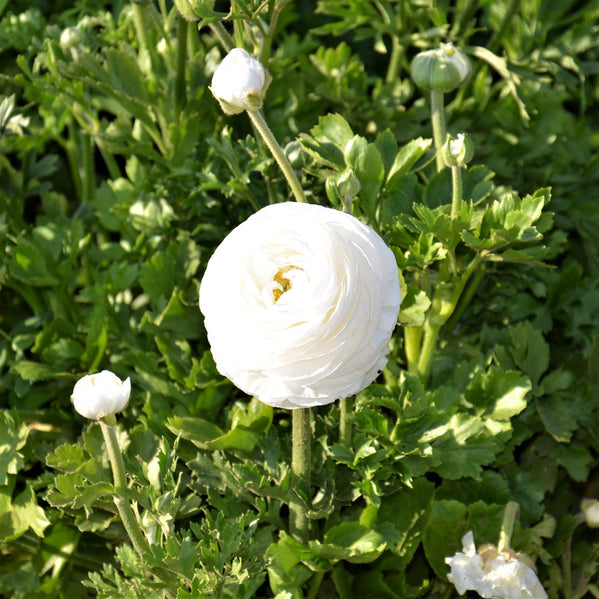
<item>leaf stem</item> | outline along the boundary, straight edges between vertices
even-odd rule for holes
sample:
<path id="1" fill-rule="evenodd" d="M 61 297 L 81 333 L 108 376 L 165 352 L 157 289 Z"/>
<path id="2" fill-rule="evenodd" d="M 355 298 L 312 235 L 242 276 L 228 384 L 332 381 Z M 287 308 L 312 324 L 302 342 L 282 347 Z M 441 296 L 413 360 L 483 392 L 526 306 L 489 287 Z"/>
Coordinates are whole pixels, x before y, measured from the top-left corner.
<path id="1" fill-rule="evenodd" d="M 186 75 L 187 43 L 189 23 L 179 14 L 177 18 L 177 41 L 176 70 L 174 90 L 175 110 L 180 111 L 187 101 L 186 94 Z"/>
<path id="2" fill-rule="evenodd" d="M 443 92 L 435 90 L 431 90 L 430 94 L 431 108 L 431 120 L 434 143 L 436 151 L 436 158 L 437 172 L 441 172 L 445 166 L 443 158 L 441 153 L 441 149 L 446 140 L 446 128 L 444 106 L 444 96 Z"/>
<path id="3" fill-rule="evenodd" d="M 223 47 L 226 52 L 230 52 L 235 46 L 235 42 L 232 36 L 228 33 L 223 24 L 219 21 L 209 23 L 209 27 L 215 35 Z"/>
<path id="4" fill-rule="evenodd" d="M 509 501 L 506 505 L 505 509 L 497 547 L 497 552 L 502 552 L 509 548 L 510 546 L 515 520 L 519 513 L 519 504 L 513 501 Z"/>
<path id="5" fill-rule="evenodd" d="M 463 189 L 462 184 L 462 175 L 460 166 L 451 166 L 452 184 L 452 197 L 451 216 L 451 220 L 454 221 L 457 219 L 461 206 L 462 200 L 462 193 Z"/>
<path id="6" fill-rule="evenodd" d="M 340 445 L 341 444 L 346 447 L 351 447 L 352 441 L 352 426 L 348 415 L 352 413 L 353 401 L 351 397 L 347 397 L 340 400 L 340 413 L 339 436 Z"/>
<path id="7" fill-rule="evenodd" d="M 414 374 L 417 373 L 417 369 L 420 352 L 420 348 L 422 340 L 423 330 L 422 326 L 414 326 L 412 327 L 404 327 L 404 346 L 408 370 L 409 372 Z"/>
<path id="8" fill-rule="evenodd" d="M 267 145 L 282 171 L 295 197 L 296 201 L 306 203 L 307 201 L 305 197 L 304 192 L 291 165 L 281 147 L 277 141 L 260 111 L 247 110 L 248 115 Z"/>
<path id="9" fill-rule="evenodd" d="M 292 480 L 289 505 L 290 509 L 290 531 L 293 537 L 303 543 L 307 543 L 309 539 L 309 521 L 305 508 L 305 502 L 309 500 L 311 483 L 311 417 L 310 408 L 297 408 L 292 411 L 292 460 L 291 464 Z"/>
<path id="10" fill-rule="evenodd" d="M 115 492 L 114 501 L 126 531 L 135 549 L 140 555 L 149 550 L 149 546 L 144 536 L 133 511 L 125 496 L 127 491 L 127 485 L 124 465 L 114 426 L 102 420 L 99 421 L 106 445 L 108 455 L 112 470 Z"/>
<path id="11" fill-rule="evenodd" d="M 433 324 L 429 318 L 424 327 L 424 337 L 416 369 L 419 376 L 425 381 L 428 379 L 436 347 L 441 325 L 437 324 Z"/>

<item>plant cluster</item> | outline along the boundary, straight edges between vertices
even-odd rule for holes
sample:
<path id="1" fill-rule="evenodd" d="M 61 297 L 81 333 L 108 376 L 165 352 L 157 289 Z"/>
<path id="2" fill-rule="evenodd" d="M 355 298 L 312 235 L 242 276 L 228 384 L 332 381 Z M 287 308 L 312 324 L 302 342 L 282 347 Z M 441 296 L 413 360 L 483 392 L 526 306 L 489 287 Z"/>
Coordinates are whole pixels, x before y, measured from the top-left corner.
<path id="1" fill-rule="evenodd" d="M 599 46 L 597 1 L 551 0 L 317 0 L 216 0 L 83 0 L 73 4 L 0 0 L 0 234 L 4 247 L 0 262 L 0 594 L 8 597 L 123 598 L 445 598 L 457 596 L 449 565 L 470 557 L 475 544 L 483 561 L 530 565 L 550 599 L 599 597 L 599 543 L 594 499 L 599 498 L 599 257 L 598 158 Z M 274 408 L 246 395 L 217 371 L 197 300 L 208 261 L 227 234 L 261 208 L 295 199 L 343 211 L 368 224 L 389 245 L 399 268 L 402 301 L 385 371 L 355 397 L 301 411 Z M 99 423 L 78 416 L 69 399 L 82 376 L 108 369 L 132 388 Z M 212 76 L 233 47 L 253 56 L 251 82 L 265 85 L 232 115 L 223 113 L 237 98 Z M 311 448 L 298 471 L 296 442 L 300 430 Z M 436 86 L 440 56 L 454 75 Z"/>

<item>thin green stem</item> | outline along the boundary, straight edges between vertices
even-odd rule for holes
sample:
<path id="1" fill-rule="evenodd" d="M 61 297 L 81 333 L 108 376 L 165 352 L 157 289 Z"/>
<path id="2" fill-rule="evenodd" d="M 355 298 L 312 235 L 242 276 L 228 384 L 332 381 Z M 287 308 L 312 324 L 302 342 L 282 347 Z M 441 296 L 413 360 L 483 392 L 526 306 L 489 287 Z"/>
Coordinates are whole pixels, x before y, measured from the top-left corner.
<path id="1" fill-rule="evenodd" d="M 352 441 L 352 426 L 348 416 L 352 413 L 353 403 L 353 399 L 349 397 L 340 399 L 340 413 L 339 436 L 340 444 L 346 447 L 351 447 Z"/>
<path id="2" fill-rule="evenodd" d="M 424 336 L 422 346 L 419 357 L 417 367 L 417 374 L 425 381 L 428 379 L 430 372 L 434 355 L 441 326 L 427 321 L 424 328 Z"/>
<path id="3" fill-rule="evenodd" d="M 277 2 L 273 9 L 270 23 L 264 39 L 262 49 L 260 55 L 260 62 L 265 66 L 268 62 L 270 57 L 272 41 L 281 12 L 285 6 L 289 4 L 291 0 L 282 0 Z"/>
<path id="4" fill-rule="evenodd" d="M 502 552 L 508 549 L 510 546 L 515 520 L 518 516 L 519 512 L 519 504 L 510 500 L 506 505 L 505 509 L 497 547 L 498 552 Z"/>
<path id="5" fill-rule="evenodd" d="M 498 29 L 494 33 L 486 46 L 489 51 L 494 53 L 501 42 L 503 37 L 513 18 L 519 10 L 520 6 L 521 0 L 511 0 L 511 1 L 507 8 L 501 23 Z"/>
<path id="6" fill-rule="evenodd" d="M 83 200 L 89 202 L 93 201 L 95 194 L 95 179 L 94 156 L 94 144 L 93 139 L 89 134 L 81 132 L 81 138 L 83 170 Z"/>
<path id="7" fill-rule="evenodd" d="M 307 201 L 305 197 L 304 192 L 295 173 L 284 152 L 277 141 L 260 111 L 256 111 L 248 110 L 247 112 L 251 120 L 267 145 L 282 171 L 294 195 L 296 201 L 306 203 Z"/>
<path id="8" fill-rule="evenodd" d="M 452 222 L 457 219 L 461 207 L 462 199 L 462 175 L 460 166 L 451 166 L 452 184 L 452 195 L 451 218 Z"/>
<path id="9" fill-rule="evenodd" d="M 210 22 L 209 27 L 215 35 L 223 47 L 226 52 L 230 52 L 236 46 L 233 37 L 228 33 L 221 21 L 215 22 Z"/>
<path id="10" fill-rule="evenodd" d="M 389 61 L 385 80 L 388 84 L 392 83 L 398 79 L 398 74 L 400 69 L 401 61 L 404 55 L 404 48 L 397 37 L 393 35 L 392 40 L 391 55 Z"/>
<path id="11" fill-rule="evenodd" d="M 186 94 L 186 73 L 188 28 L 192 24 L 187 21 L 179 14 L 177 18 L 177 43 L 176 66 L 176 70 L 174 90 L 175 110 L 180 111 L 187 101 Z"/>
<path id="12" fill-rule="evenodd" d="M 404 348 L 406 357 L 408 372 L 415 374 L 417 373 L 418 362 L 420 354 L 420 349 L 423 332 L 422 326 L 416 326 L 412 327 L 404 327 Z"/>
<path id="13" fill-rule="evenodd" d="M 431 108 L 431 120 L 434 143 L 436 151 L 436 163 L 438 172 L 442 171 L 445 166 L 443 158 L 441 153 L 441 149 L 446 140 L 446 129 L 444 105 L 444 95 L 441 91 L 431 90 L 430 94 Z"/>
<path id="14" fill-rule="evenodd" d="M 458 37 L 462 34 L 466 28 L 472 21 L 479 4 L 480 0 L 467 0 L 466 5 L 462 9 L 459 20 L 453 29 L 453 36 Z"/>
<path id="15" fill-rule="evenodd" d="M 310 499 L 311 476 L 311 442 L 312 438 L 311 427 L 311 417 L 310 408 L 297 408 L 292 411 L 292 460 L 291 464 L 292 476 L 291 492 L 289 501 L 290 513 L 290 531 L 293 537 L 303 543 L 308 543 L 310 523 L 305 508 L 305 504 Z"/>
<path id="16" fill-rule="evenodd" d="M 126 531 L 135 549 L 140 555 L 149 550 L 149 546 L 144 536 L 131 506 L 125 497 L 127 490 L 127 484 L 123 460 L 116 433 L 115 427 L 102 420 L 99 421 L 106 445 L 108 455 L 112 470 L 115 493 L 114 501 Z"/>
<path id="17" fill-rule="evenodd" d="M 314 599 L 318 596 L 318 592 L 324 576 L 326 571 L 320 571 L 315 574 L 313 578 L 307 596 L 306 594 L 306 599 Z"/>

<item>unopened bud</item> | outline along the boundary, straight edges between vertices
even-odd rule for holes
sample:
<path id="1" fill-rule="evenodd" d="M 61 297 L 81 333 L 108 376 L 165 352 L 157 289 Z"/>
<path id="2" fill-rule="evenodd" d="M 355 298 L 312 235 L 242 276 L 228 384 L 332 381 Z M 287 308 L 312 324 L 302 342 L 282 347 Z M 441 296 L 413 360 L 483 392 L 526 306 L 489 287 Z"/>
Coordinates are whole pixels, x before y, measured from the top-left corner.
<path id="1" fill-rule="evenodd" d="M 442 43 L 438 49 L 427 50 L 416 55 L 411 64 L 411 76 L 415 83 L 422 88 L 446 93 L 455 89 L 464 83 L 471 71 L 471 65 L 470 61 L 463 51 L 455 47 L 450 43 L 446 44 Z"/>
<path id="2" fill-rule="evenodd" d="M 457 138 L 449 137 L 441 149 L 446 166 L 453 166 L 464 167 L 469 163 L 473 156 L 473 146 L 469 136 L 462 134 L 458 134 Z"/>
<path id="3" fill-rule="evenodd" d="M 74 387 L 71 399 L 77 412 L 88 419 L 98 420 L 106 416 L 112 415 L 124 409 L 128 403 L 131 389 L 131 383 L 129 378 L 122 382 L 112 371 L 105 370 L 99 373 L 85 376 L 78 380 Z"/>
<path id="4" fill-rule="evenodd" d="M 594 528 L 599 526 L 599 501 L 595 499 L 583 499 L 581 503 L 581 508 L 583 512 L 587 525 Z"/>
<path id="5" fill-rule="evenodd" d="M 214 73 L 210 89 L 226 114 L 237 114 L 247 110 L 257 110 L 262 106 L 264 94 L 269 83 L 269 79 L 263 65 L 256 59 L 250 56 L 248 52 L 241 48 L 235 48 L 227 54 Z"/>

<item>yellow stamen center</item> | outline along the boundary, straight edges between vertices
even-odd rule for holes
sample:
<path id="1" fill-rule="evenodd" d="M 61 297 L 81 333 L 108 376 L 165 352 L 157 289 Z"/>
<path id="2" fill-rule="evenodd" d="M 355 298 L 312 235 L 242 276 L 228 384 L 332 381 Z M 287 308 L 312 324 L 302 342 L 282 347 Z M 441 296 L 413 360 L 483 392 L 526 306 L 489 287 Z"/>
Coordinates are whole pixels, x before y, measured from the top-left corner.
<path id="1" fill-rule="evenodd" d="M 277 288 L 273 289 L 273 293 L 275 304 L 279 299 L 280 297 L 292 287 L 291 281 L 284 276 L 288 271 L 293 270 L 301 270 L 301 268 L 291 265 L 280 268 L 274 277 L 274 281 L 279 284 L 281 288 Z"/>

